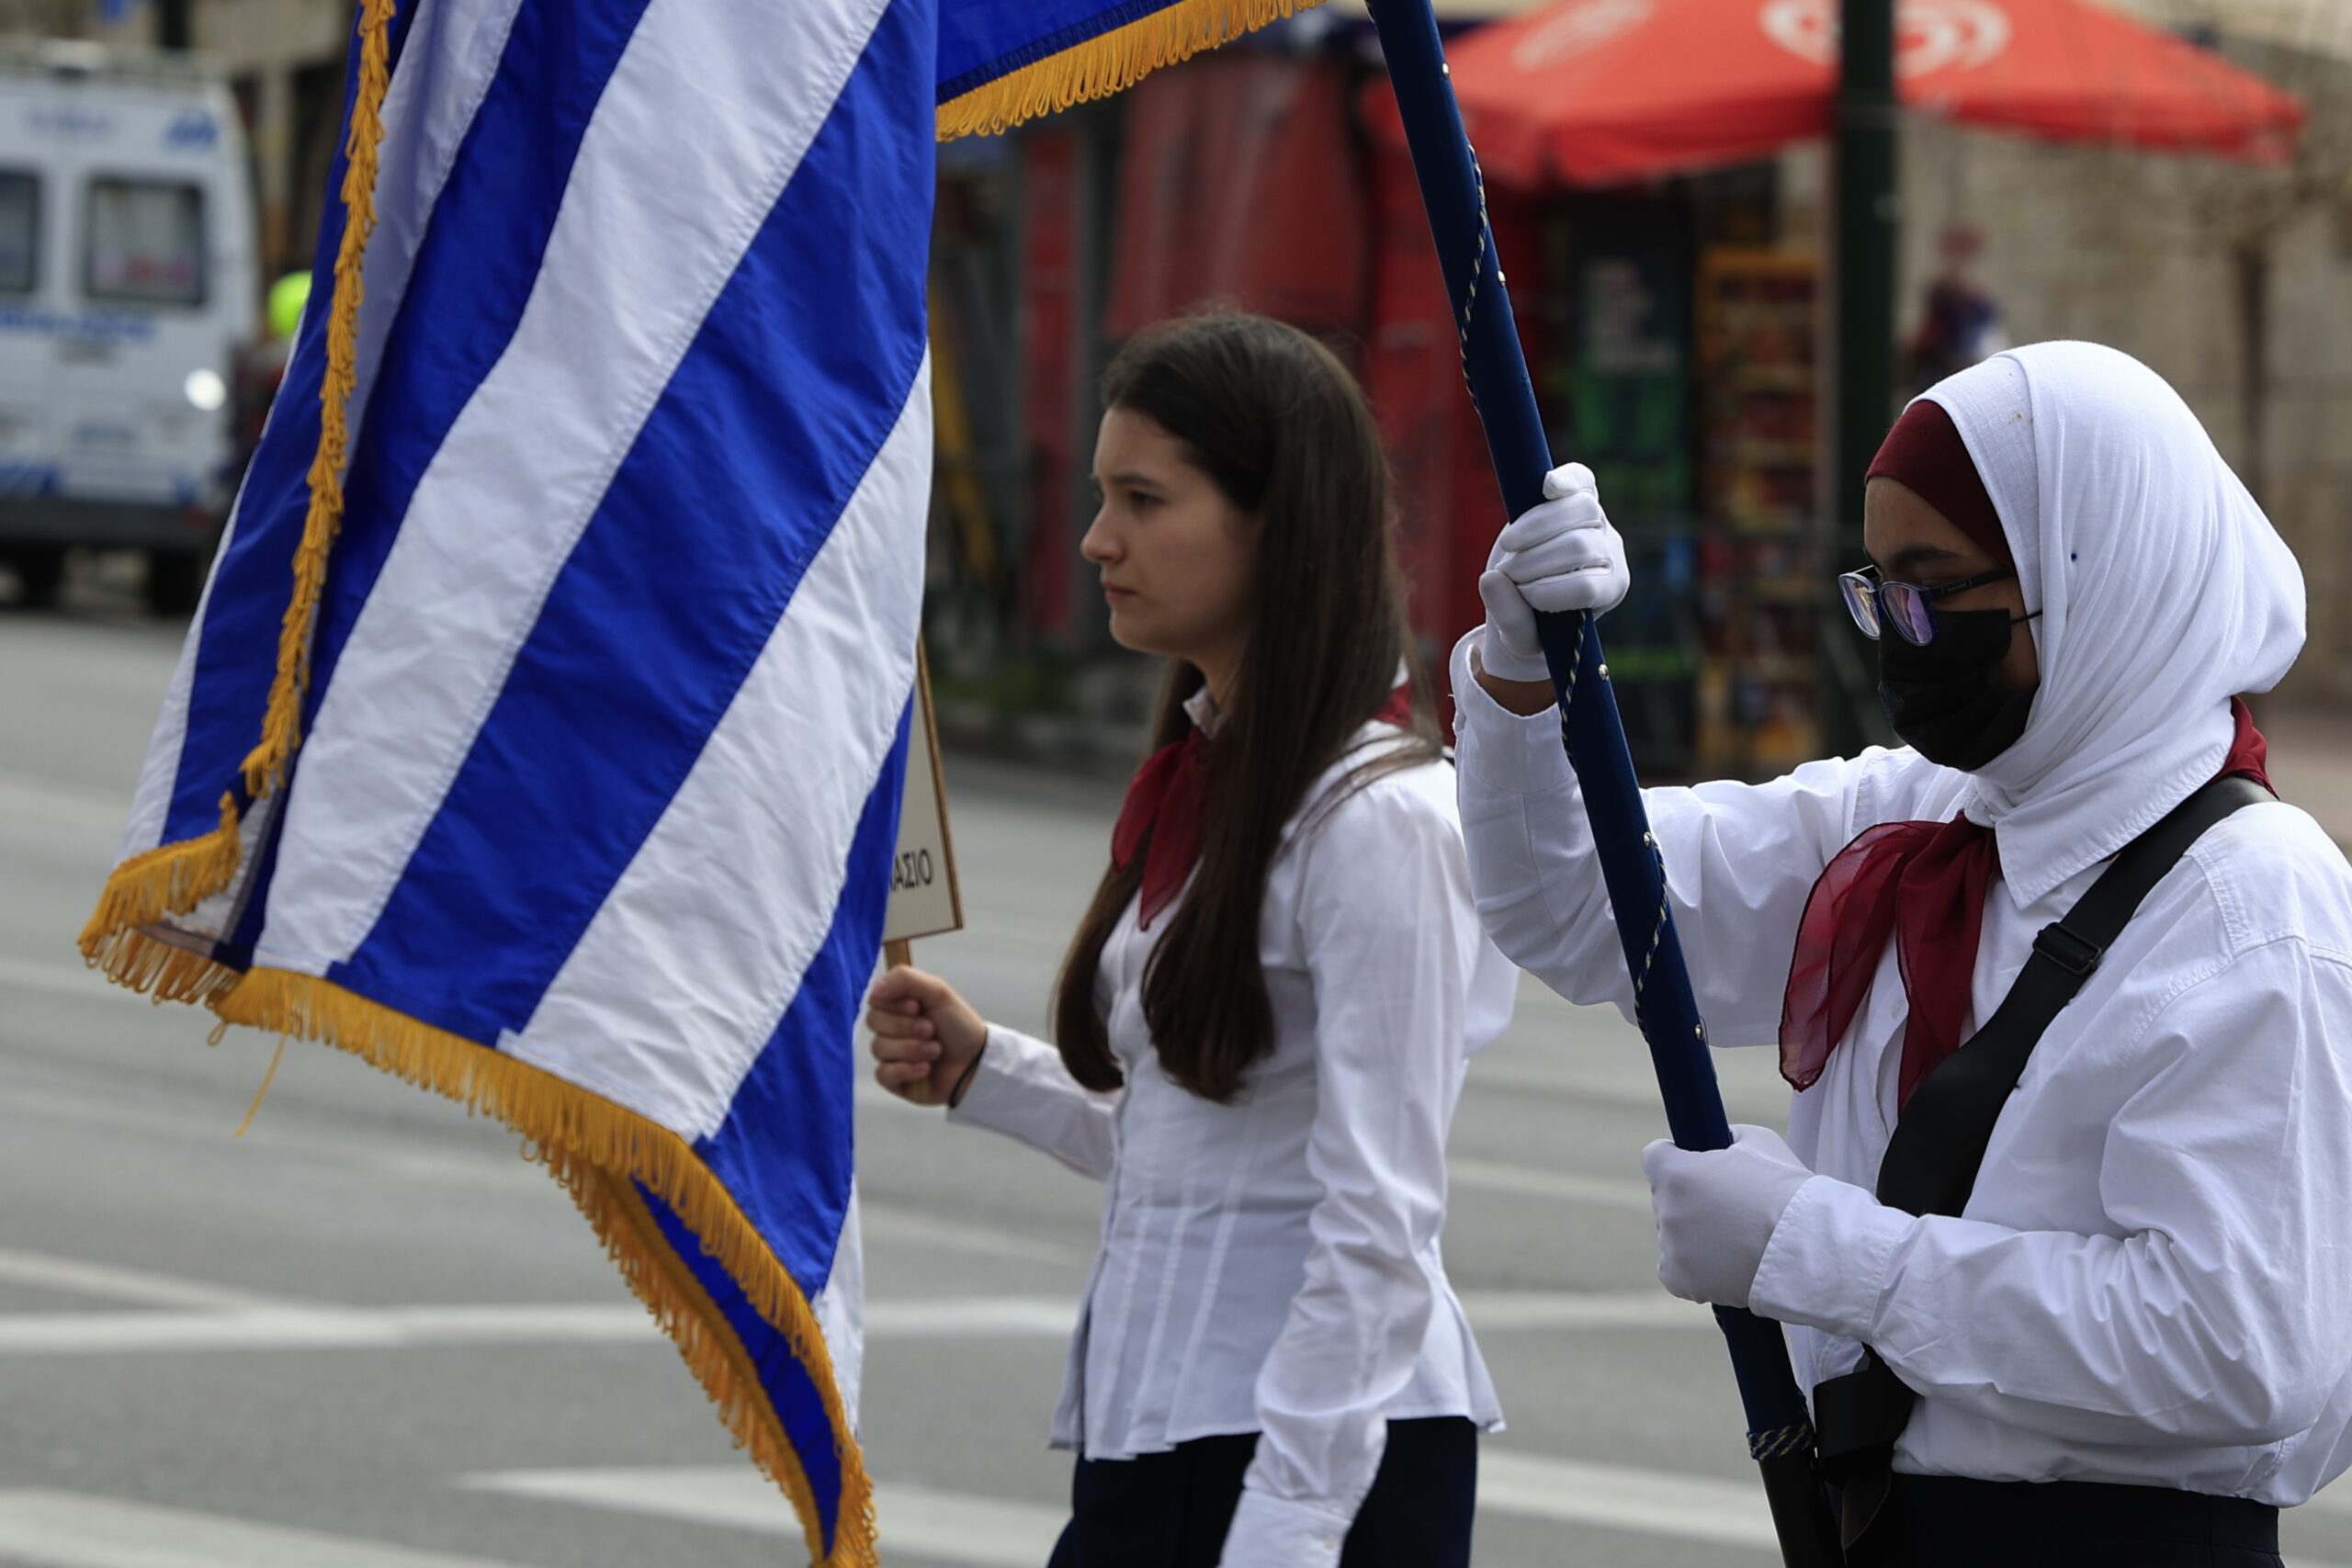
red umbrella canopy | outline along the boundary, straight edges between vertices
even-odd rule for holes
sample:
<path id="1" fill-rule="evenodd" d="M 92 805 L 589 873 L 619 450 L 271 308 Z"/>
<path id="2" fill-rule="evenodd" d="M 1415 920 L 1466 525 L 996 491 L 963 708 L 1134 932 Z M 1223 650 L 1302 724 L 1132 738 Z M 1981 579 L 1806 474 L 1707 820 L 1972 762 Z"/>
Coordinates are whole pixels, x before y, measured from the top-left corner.
<path id="1" fill-rule="evenodd" d="M 1828 129 L 1835 85 L 1838 0 L 1566 0 L 1476 30 L 1449 51 L 1454 85 L 1487 177 L 1516 186 L 1603 185 L 1752 159 Z M 1896 71 L 1902 101 L 1920 112 L 2060 141 L 2102 141 L 2272 163 L 2289 155 L 2304 114 L 2297 98 L 2208 51 L 2085 0 L 1898 0 Z M 1367 106 L 1374 131 L 1402 145 L 1394 102 L 1383 82 Z"/>

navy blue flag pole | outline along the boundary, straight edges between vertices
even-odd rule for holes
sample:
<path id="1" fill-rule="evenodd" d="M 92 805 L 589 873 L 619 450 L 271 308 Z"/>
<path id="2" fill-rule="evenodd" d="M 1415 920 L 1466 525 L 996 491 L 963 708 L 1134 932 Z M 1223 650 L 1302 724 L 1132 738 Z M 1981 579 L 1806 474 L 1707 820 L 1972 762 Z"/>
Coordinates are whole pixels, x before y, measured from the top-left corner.
<path id="1" fill-rule="evenodd" d="M 1565 748 L 1577 777 L 1634 985 L 1637 1024 L 1649 1046 L 1672 1137 L 1683 1148 L 1724 1148 L 1732 1141 L 1701 1019 L 1668 904 L 1662 863 L 1650 831 L 1592 615 L 1538 615 L 1538 631 L 1562 712 Z M 1480 173 L 1461 120 L 1430 0 L 1374 0 L 1374 17 L 1455 316 L 1466 380 L 1484 428 L 1509 517 L 1521 515 L 1543 501 L 1542 479 L 1553 464 L 1487 217 Z M 1717 1307 L 1783 1557 L 1790 1568 L 1832 1568 L 1841 1554 L 1813 1472 L 1814 1432 L 1778 1325 L 1737 1309 Z"/>

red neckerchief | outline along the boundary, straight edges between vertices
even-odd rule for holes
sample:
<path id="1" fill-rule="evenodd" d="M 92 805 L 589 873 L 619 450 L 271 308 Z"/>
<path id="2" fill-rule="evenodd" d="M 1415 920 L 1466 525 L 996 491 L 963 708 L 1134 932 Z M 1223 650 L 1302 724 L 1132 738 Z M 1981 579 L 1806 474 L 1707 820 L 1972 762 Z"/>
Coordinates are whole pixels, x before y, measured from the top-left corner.
<path id="1" fill-rule="evenodd" d="M 1201 849 L 1203 789 L 1211 740 L 1195 726 L 1183 739 L 1159 748 L 1145 762 L 1132 780 L 1113 833 L 1112 856 L 1114 868 L 1125 871 L 1142 849 L 1146 857 L 1140 897 L 1139 924 L 1145 930 L 1178 897 L 1198 861 Z M 1411 725 L 1411 689 L 1404 684 L 1393 692 L 1374 720 L 1406 727 Z"/>
<path id="2" fill-rule="evenodd" d="M 1949 822 L 1905 821 L 1873 825 L 1837 854 L 1815 885 L 1804 913 L 1785 995 L 1780 1037 L 1783 1077 L 1799 1091 L 1816 1082 L 1833 1047 L 1843 1039 L 1876 972 L 1890 934 L 1896 940 L 1899 971 L 1908 1002 L 1898 1086 L 1898 1113 L 1920 1081 L 1962 1044 L 1961 1027 L 1968 1009 L 1986 893 L 1996 862 L 1995 832 L 1961 818 Z M 2233 698 L 2234 739 L 2219 776 L 2247 776 L 2267 789 L 2267 745 L 2245 704 Z"/>

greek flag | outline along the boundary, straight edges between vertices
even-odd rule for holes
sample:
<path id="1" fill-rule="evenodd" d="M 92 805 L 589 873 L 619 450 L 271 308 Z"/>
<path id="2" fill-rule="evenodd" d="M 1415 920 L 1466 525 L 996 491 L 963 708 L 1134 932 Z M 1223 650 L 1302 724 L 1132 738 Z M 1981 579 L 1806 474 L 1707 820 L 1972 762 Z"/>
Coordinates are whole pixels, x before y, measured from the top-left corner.
<path id="1" fill-rule="evenodd" d="M 925 291 L 936 136 L 1001 127 L 1094 95 L 1291 7 L 1284 0 L 363 0 L 351 45 L 345 135 L 322 221 L 311 308 L 156 727 L 119 864 L 82 939 L 85 956 L 123 983 L 257 1027 L 333 1044 L 513 1124 L 563 1181 L 745 1445 L 797 1504 L 812 1562 L 873 1562 L 871 1495 L 854 1433 L 860 1303 L 851 1136 L 857 1006 L 877 950 L 907 748 L 931 464 Z"/>

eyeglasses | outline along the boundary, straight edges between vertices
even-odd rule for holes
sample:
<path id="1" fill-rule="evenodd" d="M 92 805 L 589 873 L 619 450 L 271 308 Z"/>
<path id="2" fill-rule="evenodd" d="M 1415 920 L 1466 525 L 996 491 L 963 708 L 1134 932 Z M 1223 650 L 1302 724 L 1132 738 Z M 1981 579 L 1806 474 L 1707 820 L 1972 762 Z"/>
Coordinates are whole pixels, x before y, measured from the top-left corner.
<path id="1" fill-rule="evenodd" d="M 1875 641 L 1882 636 L 1882 622 L 1890 623 L 1900 638 L 1917 647 L 1931 643 L 1937 632 L 1932 602 L 1981 586 L 2016 577 L 2014 567 L 1999 568 L 1952 582 L 1928 587 L 1905 582 L 1875 581 L 1877 569 L 1873 567 L 1841 574 L 1838 581 L 1846 606 L 1862 633 Z"/>

